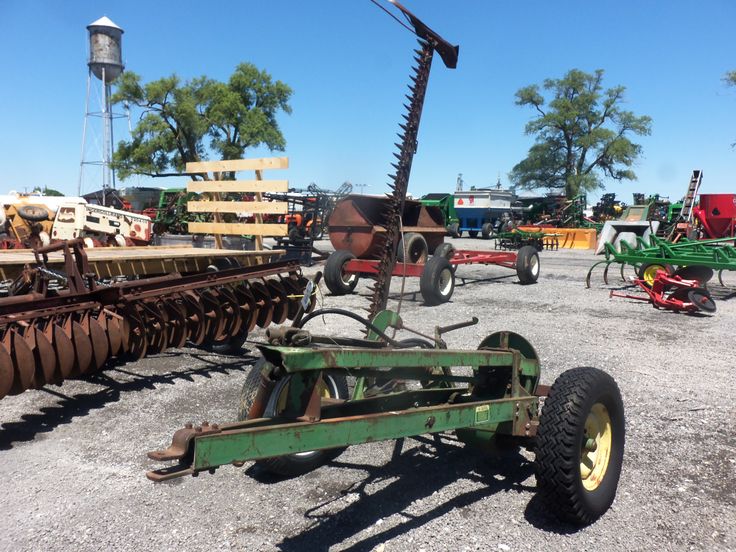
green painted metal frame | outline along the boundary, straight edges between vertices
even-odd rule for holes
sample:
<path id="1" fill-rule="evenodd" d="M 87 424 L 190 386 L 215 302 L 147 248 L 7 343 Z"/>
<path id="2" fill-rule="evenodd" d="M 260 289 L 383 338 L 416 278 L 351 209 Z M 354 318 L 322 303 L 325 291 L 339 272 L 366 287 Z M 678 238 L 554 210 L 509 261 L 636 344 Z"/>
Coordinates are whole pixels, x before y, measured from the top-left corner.
<path id="1" fill-rule="evenodd" d="M 540 373 L 539 361 L 532 347 L 520 336 L 503 332 L 485 339 L 480 350 L 416 349 L 393 349 L 290 347 L 260 346 L 264 358 L 288 377 L 287 395 L 275 417 L 254 419 L 224 425 L 182 429 L 179 454 L 151 453 L 154 459 L 179 461 L 179 466 L 148 473 L 151 479 L 158 481 L 215 469 L 219 466 L 307 451 L 455 430 L 463 440 L 476 443 L 486 441 L 498 433 L 526 436 L 533 436 L 538 422 L 539 398 L 536 394 Z M 323 401 L 317 417 L 309 415 L 324 370 L 341 371 L 356 376 L 356 387 L 350 401 Z M 421 381 L 426 388 L 364 398 L 364 390 L 370 380 L 381 375 L 385 377 Z M 397 314 L 385 310 L 373 320 L 380 330 L 401 322 Z M 472 375 L 451 375 L 445 366 L 463 366 L 472 368 Z M 505 347 L 510 337 L 520 350 Z M 486 348 L 488 343 L 500 343 L 502 347 Z M 463 387 L 452 387 L 459 382 L 468 383 Z"/>
<path id="2" fill-rule="evenodd" d="M 605 260 L 624 264 L 639 265 L 646 263 L 659 263 L 677 266 L 704 266 L 719 270 L 736 270 L 736 247 L 729 245 L 735 243 L 733 238 L 706 240 L 690 240 L 684 239 L 676 244 L 655 236 L 651 236 L 648 245 L 641 237 L 637 237 L 637 247 L 631 247 L 626 242 L 621 243 L 621 252 L 617 252 L 612 244 L 605 243 Z"/>

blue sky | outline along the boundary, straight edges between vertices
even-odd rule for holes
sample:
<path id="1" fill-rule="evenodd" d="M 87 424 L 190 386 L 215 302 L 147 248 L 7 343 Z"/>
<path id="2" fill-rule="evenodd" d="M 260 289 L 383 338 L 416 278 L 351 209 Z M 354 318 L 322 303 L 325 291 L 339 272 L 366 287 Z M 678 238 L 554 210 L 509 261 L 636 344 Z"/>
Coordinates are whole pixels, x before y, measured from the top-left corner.
<path id="1" fill-rule="evenodd" d="M 311 182 L 333 189 L 345 180 L 366 185 L 365 193 L 384 192 L 414 46 L 414 38 L 368 0 L 252 0 L 203 2 L 0 0 L 0 193 L 46 185 L 74 194 L 78 178 L 87 68 L 87 24 L 105 14 L 124 29 L 123 52 L 127 70 L 137 72 L 147 81 L 174 73 L 184 78 L 206 75 L 224 81 L 240 61 L 251 62 L 293 87 L 293 114 L 279 117 L 291 166 L 284 175 L 292 186 L 304 187 Z M 514 94 L 520 87 L 564 74 L 568 69 L 605 70 L 605 86 L 625 85 L 627 109 L 653 117 L 653 135 L 639 138 L 645 152 L 635 168 L 640 180 L 622 184 L 609 182 L 606 188 L 628 202 L 634 190 L 680 198 L 693 168 L 704 170 L 703 192 L 736 192 L 736 88 L 727 88 L 721 80 L 725 72 L 736 69 L 736 3 L 731 0 L 694 1 L 534 1 L 407 0 L 403 2 L 449 41 L 461 44 L 458 69 L 448 70 L 439 62 L 433 67 L 410 185 L 412 194 L 453 190 L 458 172 L 463 174 L 466 185 L 487 186 L 502 178 L 524 157 L 533 140 L 522 132 L 533 112 L 514 105 Z M 84 191 L 94 190 L 99 179 L 87 172 Z M 126 135 L 127 121 L 116 121 L 116 139 Z M 152 185 L 149 179 L 131 178 L 121 185 Z M 172 186 L 177 182 L 154 180 L 153 185 Z M 250 151 L 247 156 L 269 155 L 268 151 Z"/>

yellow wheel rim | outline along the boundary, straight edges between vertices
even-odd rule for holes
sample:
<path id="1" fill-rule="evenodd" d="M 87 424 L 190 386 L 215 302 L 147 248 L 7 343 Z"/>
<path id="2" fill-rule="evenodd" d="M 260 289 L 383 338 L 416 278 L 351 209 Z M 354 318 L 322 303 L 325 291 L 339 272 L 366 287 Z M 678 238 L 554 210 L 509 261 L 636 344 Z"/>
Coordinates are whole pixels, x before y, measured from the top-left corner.
<path id="1" fill-rule="evenodd" d="M 583 441 L 581 449 L 580 466 L 581 479 L 586 490 L 593 491 L 599 487 L 605 476 L 611 455 L 612 441 L 612 426 L 609 414 L 605 406 L 597 402 L 592 408 L 585 422 Z"/>
<path id="2" fill-rule="evenodd" d="M 650 287 L 653 285 L 656 275 L 659 270 L 665 270 L 665 266 L 653 264 L 646 267 L 643 272 L 643 279 Z"/>

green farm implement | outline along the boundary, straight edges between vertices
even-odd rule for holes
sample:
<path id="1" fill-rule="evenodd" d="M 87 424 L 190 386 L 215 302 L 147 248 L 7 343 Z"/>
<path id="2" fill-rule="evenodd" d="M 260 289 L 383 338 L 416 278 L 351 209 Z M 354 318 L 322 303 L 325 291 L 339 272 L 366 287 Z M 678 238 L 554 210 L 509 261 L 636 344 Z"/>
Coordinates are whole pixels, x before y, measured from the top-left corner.
<path id="1" fill-rule="evenodd" d="M 617 251 L 611 243 L 605 243 L 605 259 L 594 264 L 589 270 L 586 276 L 586 287 L 590 288 L 590 281 L 593 270 L 598 266 L 604 265 L 604 281 L 608 285 L 608 271 L 611 265 L 616 264 L 620 266 L 621 279 L 625 282 L 624 270 L 627 265 L 633 266 L 638 276 L 651 284 L 659 269 L 671 274 L 687 271 L 687 277 L 695 277 L 704 283 L 712 277 L 714 271 L 718 271 L 718 279 L 721 285 L 726 285 L 723 280 L 723 271 L 736 271 L 736 249 L 733 238 L 706 240 L 689 240 L 684 238 L 676 243 L 651 235 L 648 242 L 639 237 L 635 247 L 631 247 L 627 242 L 620 242 L 621 251 Z"/>
<path id="2" fill-rule="evenodd" d="M 447 68 L 455 68 L 459 51 L 395 1 L 391 0 L 420 38 L 399 148 L 391 190 L 383 207 L 384 219 L 379 246 L 382 253 L 371 273 L 374 280 L 369 319 L 344 309 L 325 308 L 304 314 L 321 273 L 305 291 L 303 304 L 290 325 L 267 332 L 268 344 L 259 347 L 262 356 L 246 378 L 238 411 L 238 421 L 226 424 L 187 425 L 176 432 L 168 449 L 149 453 L 151 460 L 176 464 L 147 474 L 153 481 L 164 481 L 186 475 L 196 475 L 228 465 L 240 466 L 254 460 L 265 470 L 283 476 L 295 476 L 313 470 L 337 457 L 347 446 L 422 435 L 454 432 L 459 440 L 470 445 L 486 445 L 503 435 L 535 450 L 538 487 L 551 512 L 578 524 L 590 523 L 603 514 L 614 500 L 622 463 L 625 436 L 624 409 L 618 388 L 611 376 L 594 368 L 576 368 L 563 373 L 550 388 L 540 384 L 540 360 L 531 343 L 513 332 L 495 332 L 483 339 L 476 350 L 447 349 L 443 334 L 478 324 L 478 319 L 434 329 L 433 335 L 406 327 L 398 313 L 387 309 L 390 279 L 394 271 L 412 159 L 416 151 L 419 123 L 433 56 L 437 52 Z M 358 337 L 315 334 L 304 327 L 310 320 L 338 314 L 362 325 L 364 332 Z"/>
<path id="3" fill-rule="evenodd" d="M 299 319 L 294 326 L 268 332 L 271 344 L 259 347 L 263 357 L 249 375 L 243 389 L 237 423 L 188 426 L 175 432 L 170 448 L 148 454 L 153 461 L 176 461 L 175 466 L 149 472 L 148 477 L 156 482 L 209 471 L 228 464 L 237 466 L 254 459 L 267 471 L 284 476 L 301 475 L 335 458 L 349 445 L 452 431 L 465 443 L 477 446 L 490 443 L 497 435 L 511 436 L 535 450 L 538 488 L 553 512 L 580 525 L 592 522 L 607 510 L 614 498 L 621 467 L 624 443 L 624 410 L 618 389 L 612 377 L 595 368 L 577 368 L 563 373 L 551 388 L 540 384 L 540 365 L 537 353 L 526 339 L 512 332 L 495 332 L 481 341 L 477 350 L 447 350 L 442 334 L 478 323 L 478 319 L 435 330 L 433 337 L 408 329 L 396 313 L 383 310 L 371 322 L 342 309 L 321 309 Z M 362 322 L 368 333 L 365 339 L 315 335 L 302 327 L 310 320 L 326 314 L 340 314 Z M 404 330 L 414 335 L 401 340 L 388 337 L 389 329 Z M 355 378 L 352 395 L 347 395 L 347 377 Z"/>

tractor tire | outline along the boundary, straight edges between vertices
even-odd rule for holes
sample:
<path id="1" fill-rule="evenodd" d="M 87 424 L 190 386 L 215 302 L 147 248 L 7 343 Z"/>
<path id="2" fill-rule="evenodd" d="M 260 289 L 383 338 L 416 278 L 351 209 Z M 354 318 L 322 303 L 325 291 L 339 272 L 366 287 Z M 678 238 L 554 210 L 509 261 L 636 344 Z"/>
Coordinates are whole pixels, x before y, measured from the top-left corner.
<path id="1" fill-rule="evenodd" d="M 425 237 L 418 233 L 410 232 L 403 235 L 399 243 L 397 251 L 397 262 L 417 263 L 422 264 L 426 262 L 429 255 L 428 246 Z"/>
<path id="2" fill-rule="evenodd" d="M 481 230 L 481 234 L 483 239 L 489 239 L 493 233 L 493 225 L 490 223 L 484 223 Z"/>
<path id="3" fill-rule="evenodd" d="M 264 459 L 256 461 L 256 465 L 260 466 L 266 472 L 284 477 L 292 477 L 304 474 L 317 468 L 334 459 L 342 453 L 346 447 L 332 449 L 311 451 Z M 261 372 L 267 363 L 262 356 L 256 362 L 246 377 L 241 393 L 236 419 L 240 421 L 248 419 L 248 413 L 256 397 L 260 383 Z M 349 399 L 349 392 L 346 378 L 341 374 L 330 372 L 323 372 L 323 380 L 325 387 L 325 394 L 332 398 Z M 289 376 L 277 382 L 269 399 L 263 418 L 275 417 L 280 395 L 288 389 Z"/>
<path id="4" fill-rule="evenodd" d="M 445 257 L 448 261 L 454 257 L 456 250 L 453 244 L 445 242 L 439 245 L 435 250 L 433 256 Z"/>
<path id="5" fill-rule="evenodd" d="M 447 258 L 435 255 L 428 260 L 420 277 L 420 291 L 426 305 L 433 306 L 449 301 L 453 293 L 455 284 L 455 279 L 454 272 L 450 263 Z"/>
<path id="6" fill-rule="evenodd" d="M 478 231 L 474 230 L 469 230 L 468 233 L 470 238 L 477 238 L 478 235 Z"/>
<path id="7" fill-rule="evenodd" d="M 49 211 L 44 207 L 33 205 L 20 205 L 16 207 L 17 214 L 23 219 L 32 222 L 40 222 L 50 219 Z"/>
<path id="8" fill-rule="evenodd" d="M 625 439 L 624 408 L 618 386 L 610 375 L 596 368 L 584 367 L 566 371 L 555 381 L 544 403 L 537 432 L 535 470 L 539 495 L 549 511 L 564 520 L 580 525 L 590 524 L 608 510 L 615 497 L 623 460 Z"/>
<path id="9" fill-rule="evenodd" d="M 540 262 L 538 253 L 535 247 L 527 245 L 520 248 L 517 254 L 516 269 L 519 282 L 523 285 L 529 285 L 537 282 L 540 270 Z"/>
<path id="10" fill-rule="evenodd" d="M 337 296 L 349 294 L 354 290 L 360 277 L 356 274 L 346 274 L 344 271 L 344 265 L 356 257 L 350 251 L 344 250 L 336 250 L 327 259 L 324 270 L 324 280 L 329 290 L 332 294 Z"/>
<path id="11" fill-rule="evenodd" d="M 459 224 L 456 222 L 450 224 L 447 228 L 448 235 L 454 238 L 458 238 L 461 236 L 461 232 L 459 230 Z"/>

